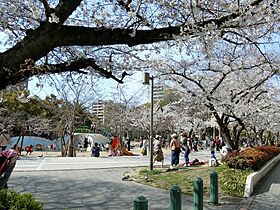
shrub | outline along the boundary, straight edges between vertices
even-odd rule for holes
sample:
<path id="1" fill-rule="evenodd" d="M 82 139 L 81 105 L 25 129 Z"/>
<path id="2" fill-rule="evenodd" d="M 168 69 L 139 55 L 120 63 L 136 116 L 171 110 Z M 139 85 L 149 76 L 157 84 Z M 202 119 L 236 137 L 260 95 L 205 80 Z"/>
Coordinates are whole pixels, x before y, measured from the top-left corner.
<path id="1" fill-rule="evenodd" d="M 269 157 L 269 159 L 271 159 L 276 156 L 280 153 L 280 148 L 275 146 L 260 146 L 256 148 L 256 150 L 261 151 L 267 153 L 267 154 Z"/>
<path id="2" fill-rule="evenodd" d="M 18 194 L 18 193 L 9 190 L 3 189 L 1 190 L 0 191 L 0 209 L 3 210 L 41 210 L 43 209 L 43 205 L 42 202 L 35 200 L 35 198 L 29 193 Z"/>
<path id="3" fill-rule="evenodd" d="M 222 157 L 222 162 L 229 166 L 230 168 L 241 169 L 243 170 L 248 169 L 258 170 L 259 169 L 267 162 L 274 157 L 280 153 L 280 149 L 278 147 L 272 146 L 258 146 L 260 147 L 252 148 L 246 148 L 242 150 L 238 151 L 232 151 L 234 152 L 227 154 L 223 159 Z"/>
<path id="4" fill-rule="evenodd" d="M 219 180 L 221 188 L 223 191 L 232 196 L 238 196 L 242 197 L 244 193 L 245 183 L 246 185 L 246 179 L 249 174 L 253 172 L 252 170 L 246 170 L 230 169 L 229 167 L 229 169 L 222 171 L 219 175 Z"/>

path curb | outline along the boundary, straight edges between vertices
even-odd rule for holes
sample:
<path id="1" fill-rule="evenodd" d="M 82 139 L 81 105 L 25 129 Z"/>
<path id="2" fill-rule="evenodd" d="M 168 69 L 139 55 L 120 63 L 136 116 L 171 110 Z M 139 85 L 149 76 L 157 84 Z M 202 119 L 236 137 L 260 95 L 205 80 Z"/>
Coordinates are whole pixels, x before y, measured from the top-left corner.
<path id="1" fill-rule="evenodd" d="M 244 192 L 244 197 L 248 198 L 249 197 L 252 195 L 254 188 L 259 181 L 277 164 L 279 162 L 280 158 L 280 153 L 279 155 L 275 157 L 263 166 L 259 171 L 251 173 L 247 178 L 246 181 Z"/>

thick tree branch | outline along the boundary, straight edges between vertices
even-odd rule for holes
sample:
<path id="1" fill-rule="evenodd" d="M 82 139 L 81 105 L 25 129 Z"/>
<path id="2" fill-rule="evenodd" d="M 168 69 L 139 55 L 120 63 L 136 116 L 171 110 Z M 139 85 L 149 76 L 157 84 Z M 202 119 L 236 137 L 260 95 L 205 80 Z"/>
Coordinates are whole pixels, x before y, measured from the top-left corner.
<path id="1" fill-rule="evenodd" d="M 18 80 L 20 78 L 24 78 L 20 80 L 23 81 L 32 76 L 40 74 L 56 73 L 69 72 L 76 72 L 85 74 L 89 73 L 87 71 L 83 70 L 89 67 L 104 77 L 108 79 L 110 78 L 118 82 L 119 83 L 123 84 L 123 80 L 126 75 L 129 75 L 125 72 L 124 71 L 121 79 L 120 79 L 114 76 L 111 71 L 108 71 L 104 69 L 97 65 L 94 59 L 90 58 L 86 59 L 87 58 L 80 58 L 71 62 L 67 62 L 58 64 L 53 64 L 37 66 L 35 65 L 34 64 L 32 60 L 26 60 L 25 65 L 21 65 L 21 70 L 19 71 L 15 74 L 11 75 L 11 76 L 10 80 L 12 85 L 14 79 Z"/>
<path id="2" fill-rule="evenodd" d="M 22 41 L 18 42 L 15 46 L 3 53 L 0 53 L 0 89 L 4 88 L 9 84 L 14 84 L 25 79 L 24 74 L 21 70 L 21 65 L 26 65 L 26 61 L 30 59 L 35 62 L 39 60 L 57 47 L 66 46 L 91 46 L 114 45 L 121 44 L 131 46 L 154 43 L 163 41 L 174 40 L 176 36 L 185 35 L 195 35 L 209 24 L 214 25 L 219 29 L 223 28 L 225 24 L 229 24 L 233 20 L 239 17 L 245 12 L 250 10 L 250 7 L 254 7 L 263 2 L 263 0 L 257 0 L 252 3 L 242 11 L 237 11 L 219 18 L 212 18 L 199 22 L 161 28 L 148 30 L 137 30 L 135 31 L 126 29 L 116 28 L 112 29 L 108 28 L 92 28 L 73 26 L 66 26 L 62 25 L 77 8 L 80 4 L 82 0 L 60 0 L 58 4 L 54 9 L 55 15 L 59 20 L 58 24 L 56 23 L 47 23 L 43 24 L 26 36 Z M 126 1 L 123 6 L 128 8 L 130 5 L 130 1 Z M 16 79 L 11 79 L 11 75 L 16 75 Z M 25 72 L 27 75 L 31 72 Z"/>
<path id="3" fill-rule="evenodd" d="M 52 65 L 48 65 L 48 66 L 51 70 L 51 73 L 57 73 L 64 72 L 75 71 L 86 74 L 87 72 L 81 70 L 81 69 L 85 69 L 89 67 L 90 67 L 104 77 L 108 79 L 111 78 L 118 82 L 119 83 L 123 84 L 123 80 L 124 76 L 123 75 L 121 79 L 119 79 L 113 75 L 111 71 L 108 71 L 102 68 L 98 65 L 96 63 L 94 59 L 90 58 L 86 59 L 87 58 L 80 58 L 76 60 L 71 62 L 72 63 L 67 62 L 65 63 Z"/>
<path id="4" fill-rule="evenodd" d="M 55 14 L 59 19 L 60 24 L 63 24 L 68 18 L 76 9 L 80 4 L 83 1 L 81 0 L 60 0 L 58 5 L 56 6 L 55 10 Z"/>
<path id="5" fill-rule="evenodd" d="M 48 1 L 49 0 L 39 0 L 42 2 L 45 9 L 46 20 L 47 22 L 50 16 L 51 18 L 51 13 L 55 12 L 51 10 L 53 10 L 54 9 L 50 8 Z"/>
<path id="6" fill-rule="evenodd" d="M 236 93 L 232 96 L 231 101 L 234 101 L 236 99 L 235 104 L 238 104 L 240 102 L 240 98 L 245 98 L 245 97 L 249 92 L 250 91 L 255 90 L 265 83 L 265 82 L 273 76 L 278 73 L 278 69 L 274 70 L 273 70 L 270 74 L 253 84 L 245 89 L 242 90 Z M 237 98 L 238 96 L 239 98 L 238 100 Z"/>

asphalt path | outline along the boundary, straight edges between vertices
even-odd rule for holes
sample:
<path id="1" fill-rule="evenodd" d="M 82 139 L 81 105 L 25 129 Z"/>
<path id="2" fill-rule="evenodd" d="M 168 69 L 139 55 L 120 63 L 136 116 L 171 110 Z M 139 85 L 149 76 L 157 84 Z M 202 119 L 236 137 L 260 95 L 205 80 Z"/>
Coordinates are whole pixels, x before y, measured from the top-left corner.
<path id="1" fill-rule="evenodd" d="M 44 209 L 51 210 L 51 209 L 60 210 L 107 210 L 112 209 L 119 210 L 133 209 L 133 203 L 135 198 L 141 195 L 145 196 L 148 200 L 150 210 L 164 210 L 170 209 L 169 204 L 170 191 L 166 190 L 158 189 L 136 183 L 132 181 L 122 181 L 124 171 L 130 171 L 131 167 L 145 166 L 149 165 L 149 156 L 115 157 L 104 157 L 100 158 L 84 157 L 69 158 L 51 157 L 42 157 L 23 157 L 17 161 L 16 167 L 12 174 L 8 184 L 9 188 L 20 193 L 29 192 L 37 199 L 44 203 Z M 204 206 L 204 210 L 221 209 L 225 210 L 238 209 L 243 201 L 242 199 L 224 198 L 220 200 L 221 206 L 211 206 L 205 199 Z M 189 210 L 194 209 L 193 202 L 193 196 L 182 194 L 182 209 Z M 203 151 L 192 153 L 190 157 L 192 160 L 196 158 L 202 161 L 209 159 L 210 151 Z M 167 167 L 170 163 L 170 159 L 169 154 L 165 154 Z M 183 155 L 179 158 L 183 161 Z"/>
<path id="2" fill-rule="evenodd" d="M 138 155 L 132 156 L 117 156 L 111 157 L 105 156 L 97 158 L 91 157 L 51 157 L 43 155 L 38 156 L 23 156 L 18 160 L 14 171 L 27 171 L 50 170 L 67 170 L 90 169 L 97 169 L 118 168 L 148 166 L 150 165 L 150 160 L 149 156 Z M 210 150 L 201 150 L 198 152 L 192 152 L 190 155 L 190 161 L 197 159 L 200 161 L 208 161 L 210 157 Z M 164 164 L 167 168 L 170 164 L 170 152 L 165 150 L 164 154 L 165 158 Z M 180 158 L 180 163 L 183 163 L 184 161 L 183 153 L 181 153 Z M 160 166 L 161 162 L 157 162 L 153 165 Z M 220 158 L 220 153 L 216 153 L 217 158 Z"/>

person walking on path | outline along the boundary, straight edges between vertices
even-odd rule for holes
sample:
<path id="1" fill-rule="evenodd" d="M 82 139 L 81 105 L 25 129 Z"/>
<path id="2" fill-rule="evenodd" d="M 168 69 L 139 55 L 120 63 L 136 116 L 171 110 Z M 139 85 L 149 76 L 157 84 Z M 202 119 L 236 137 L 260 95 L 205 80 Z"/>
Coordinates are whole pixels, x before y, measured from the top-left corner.
<path id="1" fill-rule="evenodd" d="M 178 139 L 178 135 L 175 133 L 174 132 L 171 136 L 172 140 L 171 138 L 170 145 L 169 144 L 171 151 L 171 164 L 170 168 L 172 169 L 178 165 L 179 163 L 179 156 L 181 151 L 180 148 L 180 140 Z"/>
<path id="2" fill-rule="evenodd" d="M 157 135 L 156 134 L 155 139 L 153 143 L 153 149 L 155 157 L 154 158 L 154 164 L 157 160 L 157 162 L 161 162 L 162 163 L 162 167 L 163 167 L 164 159 L 162 148 L 161 136 Z"/>

